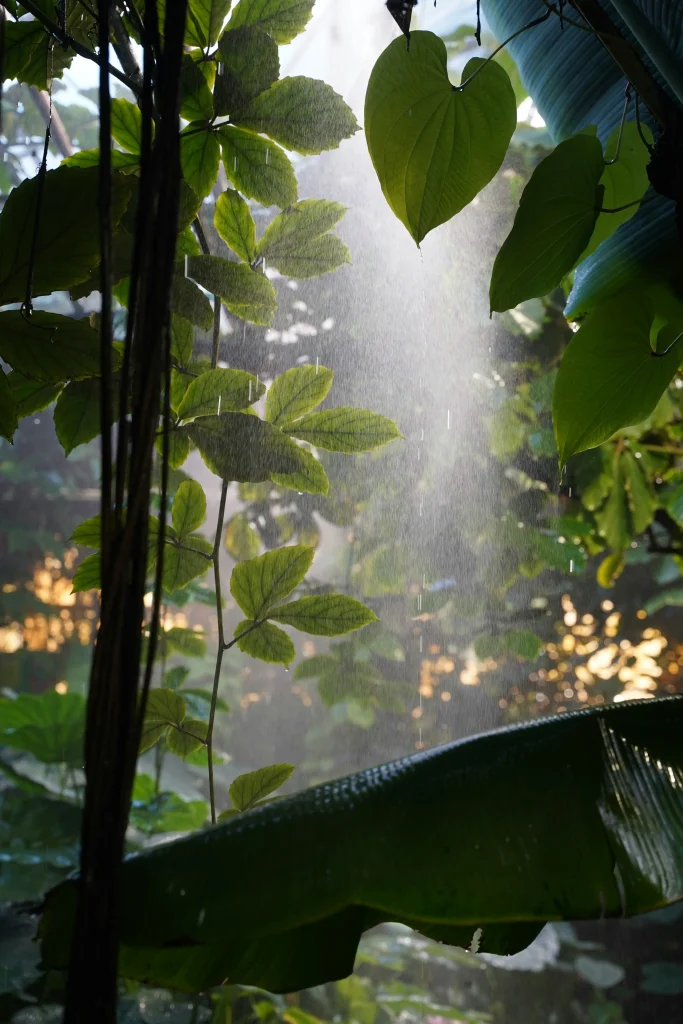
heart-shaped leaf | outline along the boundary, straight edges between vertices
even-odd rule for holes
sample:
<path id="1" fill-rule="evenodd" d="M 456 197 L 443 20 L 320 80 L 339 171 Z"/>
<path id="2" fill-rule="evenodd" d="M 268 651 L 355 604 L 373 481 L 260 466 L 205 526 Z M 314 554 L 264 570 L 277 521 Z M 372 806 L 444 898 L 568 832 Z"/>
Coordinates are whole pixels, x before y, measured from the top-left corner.
<path id="1" fill-rule="evenodd" d="M 463 71 L 463 83 L 477 72 L 464 87 L 454 87 L 448 78 L 446 45 L 432 32 L 411 32 L 409 49 L 403 36 L 394 40 L 380 56 L 371 74 L 365 101 L 365 128 L 369 151 L 387 202 L 418 244 L 428 232 L 463 209 L 493 177 L 501 165 L 517 122 L 515 95 L 508 76 L 500 65 L 477 58 L 470 60 Z"/>

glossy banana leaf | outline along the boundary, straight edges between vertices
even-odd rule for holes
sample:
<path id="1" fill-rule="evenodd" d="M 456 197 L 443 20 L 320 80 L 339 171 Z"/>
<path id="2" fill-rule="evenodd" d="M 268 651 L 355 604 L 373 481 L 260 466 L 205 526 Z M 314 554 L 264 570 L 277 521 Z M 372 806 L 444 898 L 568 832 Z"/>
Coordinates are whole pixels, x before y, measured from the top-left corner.
<path id="1" fill-rule="evenodd" d="M 642 913 L 683 898 L 683 697 L 587 709 L 458 742 L 321 785 L 126 860 L 121 919 L 121 974 L 146 982 L 195 991 L 227 981 L 289 992 L 350 974 L 362 931 L 382 921 L 400 921 L 444 943 L 470 946 L 476 931 L 479 950 L 509 954 L 526 946 L 548 920 L 583 919 Z M 68 880 L 49 894 L 41 923 L 43 962 L 47 968 L 64 968 L 68 962 L 76 885 Z"/>
<path id="2" fill-rule="evenodd" d="M 563 29 L 555 16 L 514 39 L 508 46 L 523 82 L 557 143 L 589 125 L 595 125 L 602 144 L 620 122 L 624 104 L 625 76 L 597 37 L 569 24 L 582 21 L 570 3 L 563 8 L 567 17 Z M 680 287 L 683 276 L 683 253 L 676 231 L 674 201 L 651 193 L 652 198 L 578 267 L 566 312 L 574 317 L 586 312 L 605 298 L 637 282 L 642 285 L 663 277 Z M 672 99 L 676 96 L 670 66 L 683 66 L 683 0 L 600 0 L 599 4 L 625 39 L 632 43 L 655 81 Z M 484 0 L 483 8 L 493 32 L 501 41 L 544 12 L 540 0 Z M 630 14 L 629 23 L 634 27 L 643 16 L 650 26 L 659 52 L 653 51 L 650 39 L 634 35 L 619 12 Z M 656 131 L 656 123 L 641 101 L 641 118 Z M 636 118 L 633 100 L 627 117 Z"/>

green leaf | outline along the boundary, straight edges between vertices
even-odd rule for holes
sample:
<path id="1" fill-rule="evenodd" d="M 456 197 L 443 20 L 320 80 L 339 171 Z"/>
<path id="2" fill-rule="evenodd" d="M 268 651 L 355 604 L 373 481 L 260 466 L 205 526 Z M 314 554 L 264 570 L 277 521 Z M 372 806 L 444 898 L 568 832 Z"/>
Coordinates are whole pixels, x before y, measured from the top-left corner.
<path id="1" fill-rule="evenodd" d="M 4 32 L 4 51 L 1 71 L 3 80 L 19 79 L 21 73 L 28 64 L 34 51 L 45 35 L 45 31 L 42 26 L 37 20 L 16 22 L 11 22 L 5 19 Z"/>
<path id="2" fill-rule="evenodd" d="M 142 754 L 156 744 L 169 730 L 169 726 L 161 723 L 148 723 L 145 718 L 142 727 L 138 754 Z"/>
<path id="3" fill-rule="evenodd" d="M 225 534 L 225 545 L 228 552 L 236 561 L 240 561 L 258 556 L 261 543 L 257 532 L 251 526 L 246 514 L 241 511 L 231 518 L 226 525 Z"/>
<path id="4" fill-rule="evenodd" d="M 245 482 L 257 482 L 269 479 L 273 473 L 297 473 L 306 465 L 304 452 L 277 428 L 255 416 L 238 413 L 224 413 L 220 416 L 205 416 L 195 420 L 183 428 L 198 449 L 207 467 L 220 478 Z"/>
<path id="5" fill-rule="evenodd" d="M 190 54 L 185 53 L 183 57 L 181 73 L 181 99 L 180 114 L 183 119 L 190 122 L 199 121 L 210 121 L 214 115 L 214 110 L 212 93 L 206 78 L 200 67 Z"/>
<path id="6" fill-rule="evenodd" d="M 340 594 L 309 596 L 276 608 L 269 613 L 269 617 L 281 623 L 292 626 L 304 632 L 326 636 L 336 636 L 352 632 L 378 620 L 374 612 L 356 599 Z"/>
<path id="7" fill-rule="evenodd" d="M 172 320 L 171 353 L 172 359 L 176 361 L 181 367 L 185 367 L 191 361 L 192 357 L 194 342 L 194 331 L 191 323 L 180 316 L 173 315 Z"/>
<path id="8" fill-rule="evenodd" d="M 490 287 L 491 311 L 503 312 L 530 298 L 544 296 L 555 288 L 578 260 L 591 238 L 602 203 L 603 187 L 599 182 L 604 168 L 601 145 L 595 136 L 579 134 L 560 143 L 555 150 L 537 166 L 523 192 L 512 229 L 502 246 L 494 263 Z"/>
<path id="9" fill-rule="evenodd" d="M 628 491 L 628 496 L 634 533 L 639 534 L 644 532 L 653 520 L 657 502 L 655 497 L 637 459 L 631 452 L 625 451 L 622 456 L 622 464 Z"/>
<path id="10" fill-rule="evenodd" d="M 99 148 L 89 150 L 81 150 L 62 160 L 62 166 L 85 167 L 99 166 L 100 158 Z M 130 173 L 138 169 L 140 162 L 138 155 L 123 152 L 122 150 L 112 149 L 111 155 L 113 169 L 120 170 L 124 173 Z"/>
<path id="11" fill-rule="evenodd" d="M 303 659 L 296 667 L 293 674 L 295 679 L 300 680 L 302 679 L 315 678 L 325 672 L 338 669 L 339 664 L 334 656 L 328 655 L 316 655 Z"/>
<path id="12" fill-rule="evenodd" d="M 239 811 L 246 811 L 250 809 L 257 803 L 281 787 L 290 777 L 295 769 L 293 765 L 285 763 L 281 763 L 262 768 L 258 770 L 240 775 L 232 783 L 229 790 L 229 794 L 233 804 Z"/>
<path id="13" fill-rule="evenodd" d="M 202 255 L 188 258 L 188 273 L 206 289 L 219 296 L 229 310 L 242 319 L 261 325 L 268 326 L 272 321 L 277 305 L 277 298 L 273 284 L 262 274 L 251 270 L 248 266 L 216 256 Z"/>
<path id="14" fill-rule="evenodd" d="M 607 501 L 604 507 L 596 516 L 599 531 L 613 551 L 620 552 L 626 548 L 631 540 L 628 519 L 626 495 L 622 470 L 620 454 L 616 451 L 613 462 L 613 484 Z"/>
<path id="15" fill-rule="evenodd" d="M 270 87 L 279 78 L 280 70 L 278 47 L 273 38 L 256 27 L 247 25 L 225 32 L 218 45 L 218 71 L 214 91 L 214 101 L 217 115 L 232 115 Z"/>
<path id="16" fill-rule="evenodd" d="M 192 122 L 180 137 L 180 158 L 183 177 L 196 195 L 201 198 L 208 195 L 216 181 L 220 160 L 220 147 L 214 129 Z"/>
<path id="17" fill-rule="evenodd" d="M 332 271 L 351 259 L 348 250 L 337 236 L 325 234 L 345 214 L 345 208 L 341 204 L 325 200 L 310 199 L 298 203 L 275 217 L 257 246 L 257 253 L 287 276 L 304 279 Z"/>
<path id="18" fill-rule="evenodd" d="M 42 310 L 35 310 L 29 318 L 25 318 L 19 310 L 5 310 L 0 312 L 0 357 L 23 376 L 50 384 L 92 377 L 100 373 L 99 333 L 90 326 L 88 319 L 79 320 Z M 121 361 L 117 352 L 112 350 L 113 369 L 117 369 Z"/>
<path id="19" fill-rule="evenodd" d="M 205 330 L 209 330 L 213 324 L 214 314 L 210 300 L 197 286 L 194 282 L 180 274 L 174 274 L 173 279 L 171 300 L 174 313 Z M 188 257 L 188 261 L 197 257 Z"/>
<path id="20" fill-rule="evenodd" d="M 675 344 L 668 354 L 657 358 L 649 342 L 654 313 L 643 295 L 620 295 L 605 302 L 590 315 L 571 340 L 560 365 L 553 394 L 553 418 L 556 440 L 561 463 L 565 464 L 572 454 L 600 445 L 621 428 L 640 423 L 651 414 L 676 371 L 681 357 L 682 344 Z M 665 349 L 679 333 L 672 328 L 664 327 L 657 338 L 658 348 Z"/>
<path id="21" fill-rule="evenodd" d="M 114 140 L 127 152 L 139 156 L 141 152 L 142 142 L 142 113 L 137 105 L 125 99 L 112 99 L 111 104 L 111 134 Z"/>
<path id="22" fill-rule="evenodd" d="M 252 629 L 252 620 L 246 619 L 239 623 L 235 631 L 235 636 L 239 650 L 255 658 L 271 663 L 288 665 L 296 657 L 296 650 L 289 636 L 282 630 L 268 622 L 264 622 Z"/>
<path id="23" fill-rule="evenodd" d="M 506 650 L 515 657 L 525 660 L 535 660 L 542 652 L 544 648 L 544 644 L 542 639 L 532 632 L 527 630 L 510 630 L 505 633 L 504 641 Z"/>
<path id="24" fill-rule="evenodd" d="M 101 427 L 100 418 L 100 378 L 92 378 L 82 381 L 70 381 L 62 391 L 57 400 L 54 412 L 54 420 L 57 437 L 67 456 L 76 447 L 92 440 L 99 435 Z M 115 408 L 114 415 L 118 418 Z"/>
<path id="25" fill-rule="evenodd" d="M 69 67 L 75 55 L 74 51 L 70 49 L 65 50 L 51 38 L 47 32 L 42 31 L 42 37 L 32 51 L 27 64 L 22 69 L 18 76 L 20 81 L 26 85 L 33 86 L 42 91 L 49 90 L 53 79 L 62 77 L 64 70 Z"/>
<path id="26" fill-rule="evenodd" d="M 191 0 L 188 4 L 188 12 L 185 31 L 185 44 L 203 49 L 214 46 L 220 35 L 227 15 L 231 6 L 231 0 Z"/>
<path id="27" fill-rule="evenodd" d="M 210 557 L 212 550 L 212 545 L 204 538 L 200 536 L 189 536 L 184 539 L 182 548 L 171 544 L 166 544 L 164 551 L 164 560 L 162 581 L 164 589 L 170 594 L 185 587 L 193 580 L 204 575 L 211 566 Z"/>
<path id="28" fill-rule="evenodd" d="M 202 416 L 216 416 L 228 412 L 236 412 L 246 408 L 258 400 L 265 391 L 265 386 L 255 377 L 243 370 L 218 368 L 206 371 L 190 383 L 177 410 L 180 419 L 187 420 Z"/>
<path id="29" fill-rule="evenodd" d="M 173 753 L 184 758 L 205 746 L 208 727 L 206 722 L 195 719 L 185 719 L 181 728 L 171 728 L 167 734 L 166 741 L 168 749 Z"/>
<path id="30" fill-rule="evenodd" d="M 301 76 L 283 78 L 257 97 L 247 106 L 234 113 L 234 120 L 238 126 L 265 134 L 285 147 L 305 155 L 336 148 L 342 140 L 351 137 L 359 128 L 354 114 L 341 97 L 328 85 L 321 81 Z"/>
<path id="31" fill-rule="evenodd" d="M 272 473 L 270 478 L 276 485 L 300 492 L 327 495 L 329 488 L 329 480 L 321 463 L 307 450 L 299 447 L 299 464 L 295 472 L 285 473 Z"/>
<path id="32" fill-rule="evenodd" d="M 265 618 L 274 605 L 285 598 L 302 582 L 312 563 L 314 552 L 310 547 L 300 545 L 280 548 L 259 557 L 238 563 L 233 569 L 230 582 L 230 590 L 238 605 L 245 615 L 254 620 Z"/>
<path id="33" fill-rule="evenodd" d="M 178 728 L 182 725 L 186 715 L 186 705 L 183 697 L 175 690 L 164 687 L 150 690 L 148 695 L 144 713 L 145 721 L 152 725 L 157 725 L 161 724 Z"/>
<path id="34" fill-rule="evenodd" d="M 204 491 L 200 484 L 193 480 L 185 480 L 178 486 L 172 507 L 172 524 L 180 541 L 196 530 L 202 525 L 206 517 L 207 502 Z"/>
<path id="35" fill-rule="evenodd" d="M 353 453 L 370 451 L 402 436 L 396 425 L 390 420 L 376 413 L 350 407 L 339 408 L 310 413 L 286 428 L 285 432 L 306 441 L 315 446 L 330 451 Z"/>
<path id="36" fill-rule="evenodd" d="M 83 747 L 85 724 L 85 700 L 81 695 L 73 693 L 60 694 L 51 689 L 39 695 L 22 694 L 13 699 L 5 698 L 0 699 L 0 744 L 28 753 L 43 763 L 51 764 L 64 763 L 82 768 L 84 754 Z"/>
<path id="37" fill-rule="evenodd" d="M 237 192 L 232 189 L 228 189 L 218 197 L 215 207 L 214 218 L 214 226 L 218 234 L 239 258 L 248 264 L 252 263 L 256 255 L 256 233 L 255 224 L 247 204 Z"/>
<path id="38" fill-rule="evenodd" d="M 11 441 L 18 424 L 18 413 L 16 399 L 8 377 L 0 368 L 0 436 Z"/>
<path id="39" fill-rule="evenodd" d="M 271 35 L 279 45 L 287 44 L 305 28 L 311 16 L 315 0 L 240 0 L 233 12 L 228 26 L 229 30 L 245 25 L 255 25 Z"/>
<path id="40" fill-rule="evenodd" d="M 431 32 L 411 31 L 409 50 L 404 37 L 396 38 L 381 54 L 372 71 L 365 100 L 364 123 L 369 152 L 387 202 L 418 244 L 428 232 L 461 211 L 492 179 L 502 164 L 517 121 L 515 96 L 508 76 L 500 65 L 474 57 L 463 69 L 463 82 L 476 71 L 476 76 L 463 89 L 452 86 L 447 73 L 447 53 L 445 43 Z"/>
<path id="41" fill-rule="evenodd" d="M 625 565 L 623 551 L 616 551 L 604 558 L 601 562 L 596 572 L 596 580 L 599 586 L 606 588 L 612 587 L 623 570 Z"/>
<path id="42" fill-rule="evenodd" d="M 233 126 L 223 126 L 218 129 L 218 133 L 226 175 L 243 195 L 256 200 L 266 206 L 274 205 L 283 208 L 295 202 L 298 194 L 298 185 L 292 165 L 285 153 L 271 141 L 253 133 Z"/>
<path id="43" fill-rule="evenodd" d="M 43 410 L 52 404 L 58 396 L 63 387 L 62 383 L 54 384 L 48 384 L 34 380 L 12 370 L 7 378 L 16 406 L 17 415 L 19 419 Z M 2 317 L 0 313 L 0 326 L 2 323 Z"/>
<path id="44" fill-rule="evenodd" d="M 641 138 L 635 121 L 626 121 L 623 127 L 623 133 L 615 162 L 604 165 L 600 183 L 605 188 L 601 204 L 603 209 L 617 209 L 642 198 L 650 184 L 646 169 L 651 154 Z M 631 219 L 639 209 L 638 205 L 633 205 L 617 213 L 600 213 L 587 246 L 580 256 L 580 262 L 585 259 L 622 224 Z M 605 158 L 611 160 L 615 157 L 620 129 L 616 127 L 607 141 L 605 148 Z M 652 144 L 652 134 L 647 124 L 641 124 L 641 130 L 645 138 Z"/>
<path id="45" fill-rule="evenodd" d="M 77 526 L 69 539 L 70 543 L 99 549 L 101 545 L 101 519 L 99 514 L 89 518 Z"/>
<path id="46" fill-rule="evenodd" d="M 100 247 L 98 232 L 92 229 L 98 220 L 98 191 L 99 169 L 62 166 L 46 172 L 44 179 L 40 222 L 38 229 L 33 262 L 32 295 L 37 296 L 64 289 L 87 279 L 91 271 L 99 261 Z M 24 301 L 27 279 L 33 248 L 33 232 L 39 185 L 38 176 L 24 181 L 11 192 L 0 213 L 0 304 Z M 116 227 L 127 205 L 130 185 L 126 177 L 114 172 L 111 214 L 112 228 Z"/>
<path id="47" fill-rule="evenodd" d="M 101 584 L 100 580 L 101 560 L 99 552 L 88 556 L 79 564 L 74 576 L 72 583 L 72 593 L 84 592 L 93 589 L 100 589 Z"/>
<path id="48" fill-rule="evenodd" d="M 202 200 L 194 191 L 187 182 L 181 179 L 179 183 L 180 191 L 180 196 L 178 220 L 178 230 L 179 232 L 190 226 L 195 219 L 202 204 Z"/>
<path id="49" fill-rule="evenodd" d="M 206 654 L 207 644 L 203 632 L 179 627 L 175 627 L 162 633 L 164 643 L 168 648 L 186 656 L 193 657 L 202 657 Z"/>
<path id="50" fill-rule="evenodd" d="M 334 372 L 322 366 L 304 365 L 299 367 L 294 367 L 275 378 L 267 393 L 265 415 L 266 419 L 277 426 L 284 426 L 312 410 L 326 398 L 332 386 Z"/>
<path id="51" fill-rule="evenodd" d="M 190 441 L 188 436 L 178 431 L 172 431 L 170 435 L 168 449 L 169 467 L 174 470 L 180 468 L 184 463 L 188 457 L 190 452 Z M 160 455 L 163 455 L 163 438 L 158 436 L 155 442 L 155 446 Z"/>

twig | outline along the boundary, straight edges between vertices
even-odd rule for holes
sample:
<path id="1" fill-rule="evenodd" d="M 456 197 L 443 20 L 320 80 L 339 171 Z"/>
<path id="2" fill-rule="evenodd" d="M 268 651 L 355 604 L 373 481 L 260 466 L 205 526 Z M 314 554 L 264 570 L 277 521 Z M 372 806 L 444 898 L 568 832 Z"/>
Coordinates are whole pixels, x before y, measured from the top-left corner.
<path id="1" fill-rule="evenodd" d="M 617 162 L 620 152 L 626 116 L 630 102 L 631 94 L 631 84 L 627 83 L 625 95 L 624 105 L 620 122 L 618 136 L 614 156 L 608 160 L 604 161 L 605 166 L 611 166 Z"/>
<path id="2" fill-rule="evenodd" d="M 207 746 L 209 786 L 210 808 L 212 825 L 216 823 L 216 811 L 213 763 L 213 731 L 223 655 L 226 648 L 224 637 L 223 604 L 222 599 L 220 571 L 220 547 L 223 529 L 223 525 L 228 484 L 227 479 L 222 482 L 218 517 L 212 558 L 214 569 L 214 579 L 216 598 L 216 604 L 218 635 L 218 648 L 214 676 L 206 740 Z"/>
<path id="3" fill-rule="evenodd" d="M 115 37 L 114 48 L 125 74 L 136 84 L 138 92 L 142 87 L 142 73 L 134 53 L 126 30 L 119 12 L 113 7 L 111 15 L 111 23 Z"/>
<path id="4" fill-rule="evenodd" d="M 100 153 L 98 183 L 101 312 L 100 317 L 100 414 L 101 449 L 101 575 L 103 606 L 109 595 L 109 581 L 113 543 L 112 487 L 112 349 L 113 335 L 112 312 L 112 224 L 111 208 L 112 174 L 111 139 L 111 105 L 110 82 L 107 67 L 109 52 L 109 24 L 110 0 L 99 0 L 98 45 L 103 59 L 99 67 L 99 141 Z"/>
<path id="5" fill-rule="evenodd" d="M 458 86 L 453 86 L 454 91 L 460 91 L 464 89 L 494 57 L 514 39 L 523 33 L 541 24 L 547 20 L 553 12 L 549 8 L 544 14 L 529 22 L 505 39 L 475 70 L 470 76 Z"/>
<path id="6" fill-rule="evenodd" d="M 21 0 L 22 6 L 40 22 L 48 31 L 63 47 L 72 49 L 77 54 L 99 65 L 101 61 L 100 57 L 78 42 L 61 29 L 59 25 L 46 16 L 40 8 L 30 0 Z M 112 65 L 108 65 L 110 74 L 122 82 L 136 94 L 140 91 L 135 83 L 125 74 Z M 6 5 L 0 0 L 0 7 Z"/>

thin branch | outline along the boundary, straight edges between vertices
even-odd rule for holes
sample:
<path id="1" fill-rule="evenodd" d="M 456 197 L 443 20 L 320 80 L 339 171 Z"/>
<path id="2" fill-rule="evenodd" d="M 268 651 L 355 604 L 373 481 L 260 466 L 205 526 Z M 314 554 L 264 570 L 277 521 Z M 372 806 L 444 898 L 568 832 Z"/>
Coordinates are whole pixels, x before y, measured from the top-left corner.
<path id="1" fill-rule="evenodd" d="M 631 93 L 631 84 L 627 83 L 625 93 L 625 97 L 623 109 L 619 127 L 619 131 L 614 156 L 610 159 L 604 161 L 605 166 L 610 166 L 616 163 L 619 157 L 627 111 L 630 103 Z"/>
<path id="2" fill-rule="evenodd" d="M 21 0 L 22 6 L 38 21 L 45 27 L 52 37 L 64 47 L 69 48 L 79 55 L 95 63 L 99 66 L 101 62 L 101 58 L 63 31 L 58 24 L 46 16 L 40 8 L 30 0 Z M 131 79 L 112 64 L 108 65 L 109 73 L 128 87 L 136 95 L 140 90 Z M 0 0 L 0 5 L 5 7 L 4 3 Z"/>
<path id="3" fill-rule="evenodd" d="M 207 745 L 210 806 L 212 824 L 216 824 L 216 814 L 215 791 L 213 764 L 213 731 L 223 655 L 226 648 L 224 637 L 223 604 L 222 599 L 220 571 L 220 550 L 227 494 L 228 481 L 223 479 L 222 483 L 218 517 L 212 558 L 214 567 L 214 576 L 218 633 L 218 648 L 216 660 L 206 741 Z"/>
<path id="4" fill-rule="evenodd" d="M 121 17 L 116 9 L 112 7 L 111 20 L 115 41 L 114 48 L 117 56 L 125 73 L 136 85 L 138 92 L 142 87 L 143 76 Z"/>
<path id="5" fill-rule="evenodd" d="M 458 86 L 453 86 L 454 91 L 461 91 L 469 84 L 486 65 L 492 61 L 495 56 L 513 40 L 523 33 L 541 24 L 547 20 L 553 12 L 548 8 L 545 13 L 537 18 L 529 22 L 505 39 L 475 70 L 470 76 Z"/>
<path id="6" fill-rule="evenodd" d="M 635 200 L 616 208 L 600 208 L 598 213 L 611 214 L 619 213 L 635 206 L 645 205 L 656 197 L 653 196 L 647 197 Z"/>
<path id="7" fill-rule="evenodd" d="M 110 3 L 106 0 L 99 6 L 98 43 L 103 60 L 99 67 L 99 140 L 100 154 L 98 180 L 99 239 L 100 243 L 100 284 L 101 302 L 100 325 L 100 406 L 101 462 L 101 562 L 102 603 L 108 600 L 113 539 L 112 490 L 112 351 L 113 333 L 112 310 L 112 192 L 111 121 L 111 105 L 110 82 L 107 66 L 109 51 L 109 23 Z"/>

